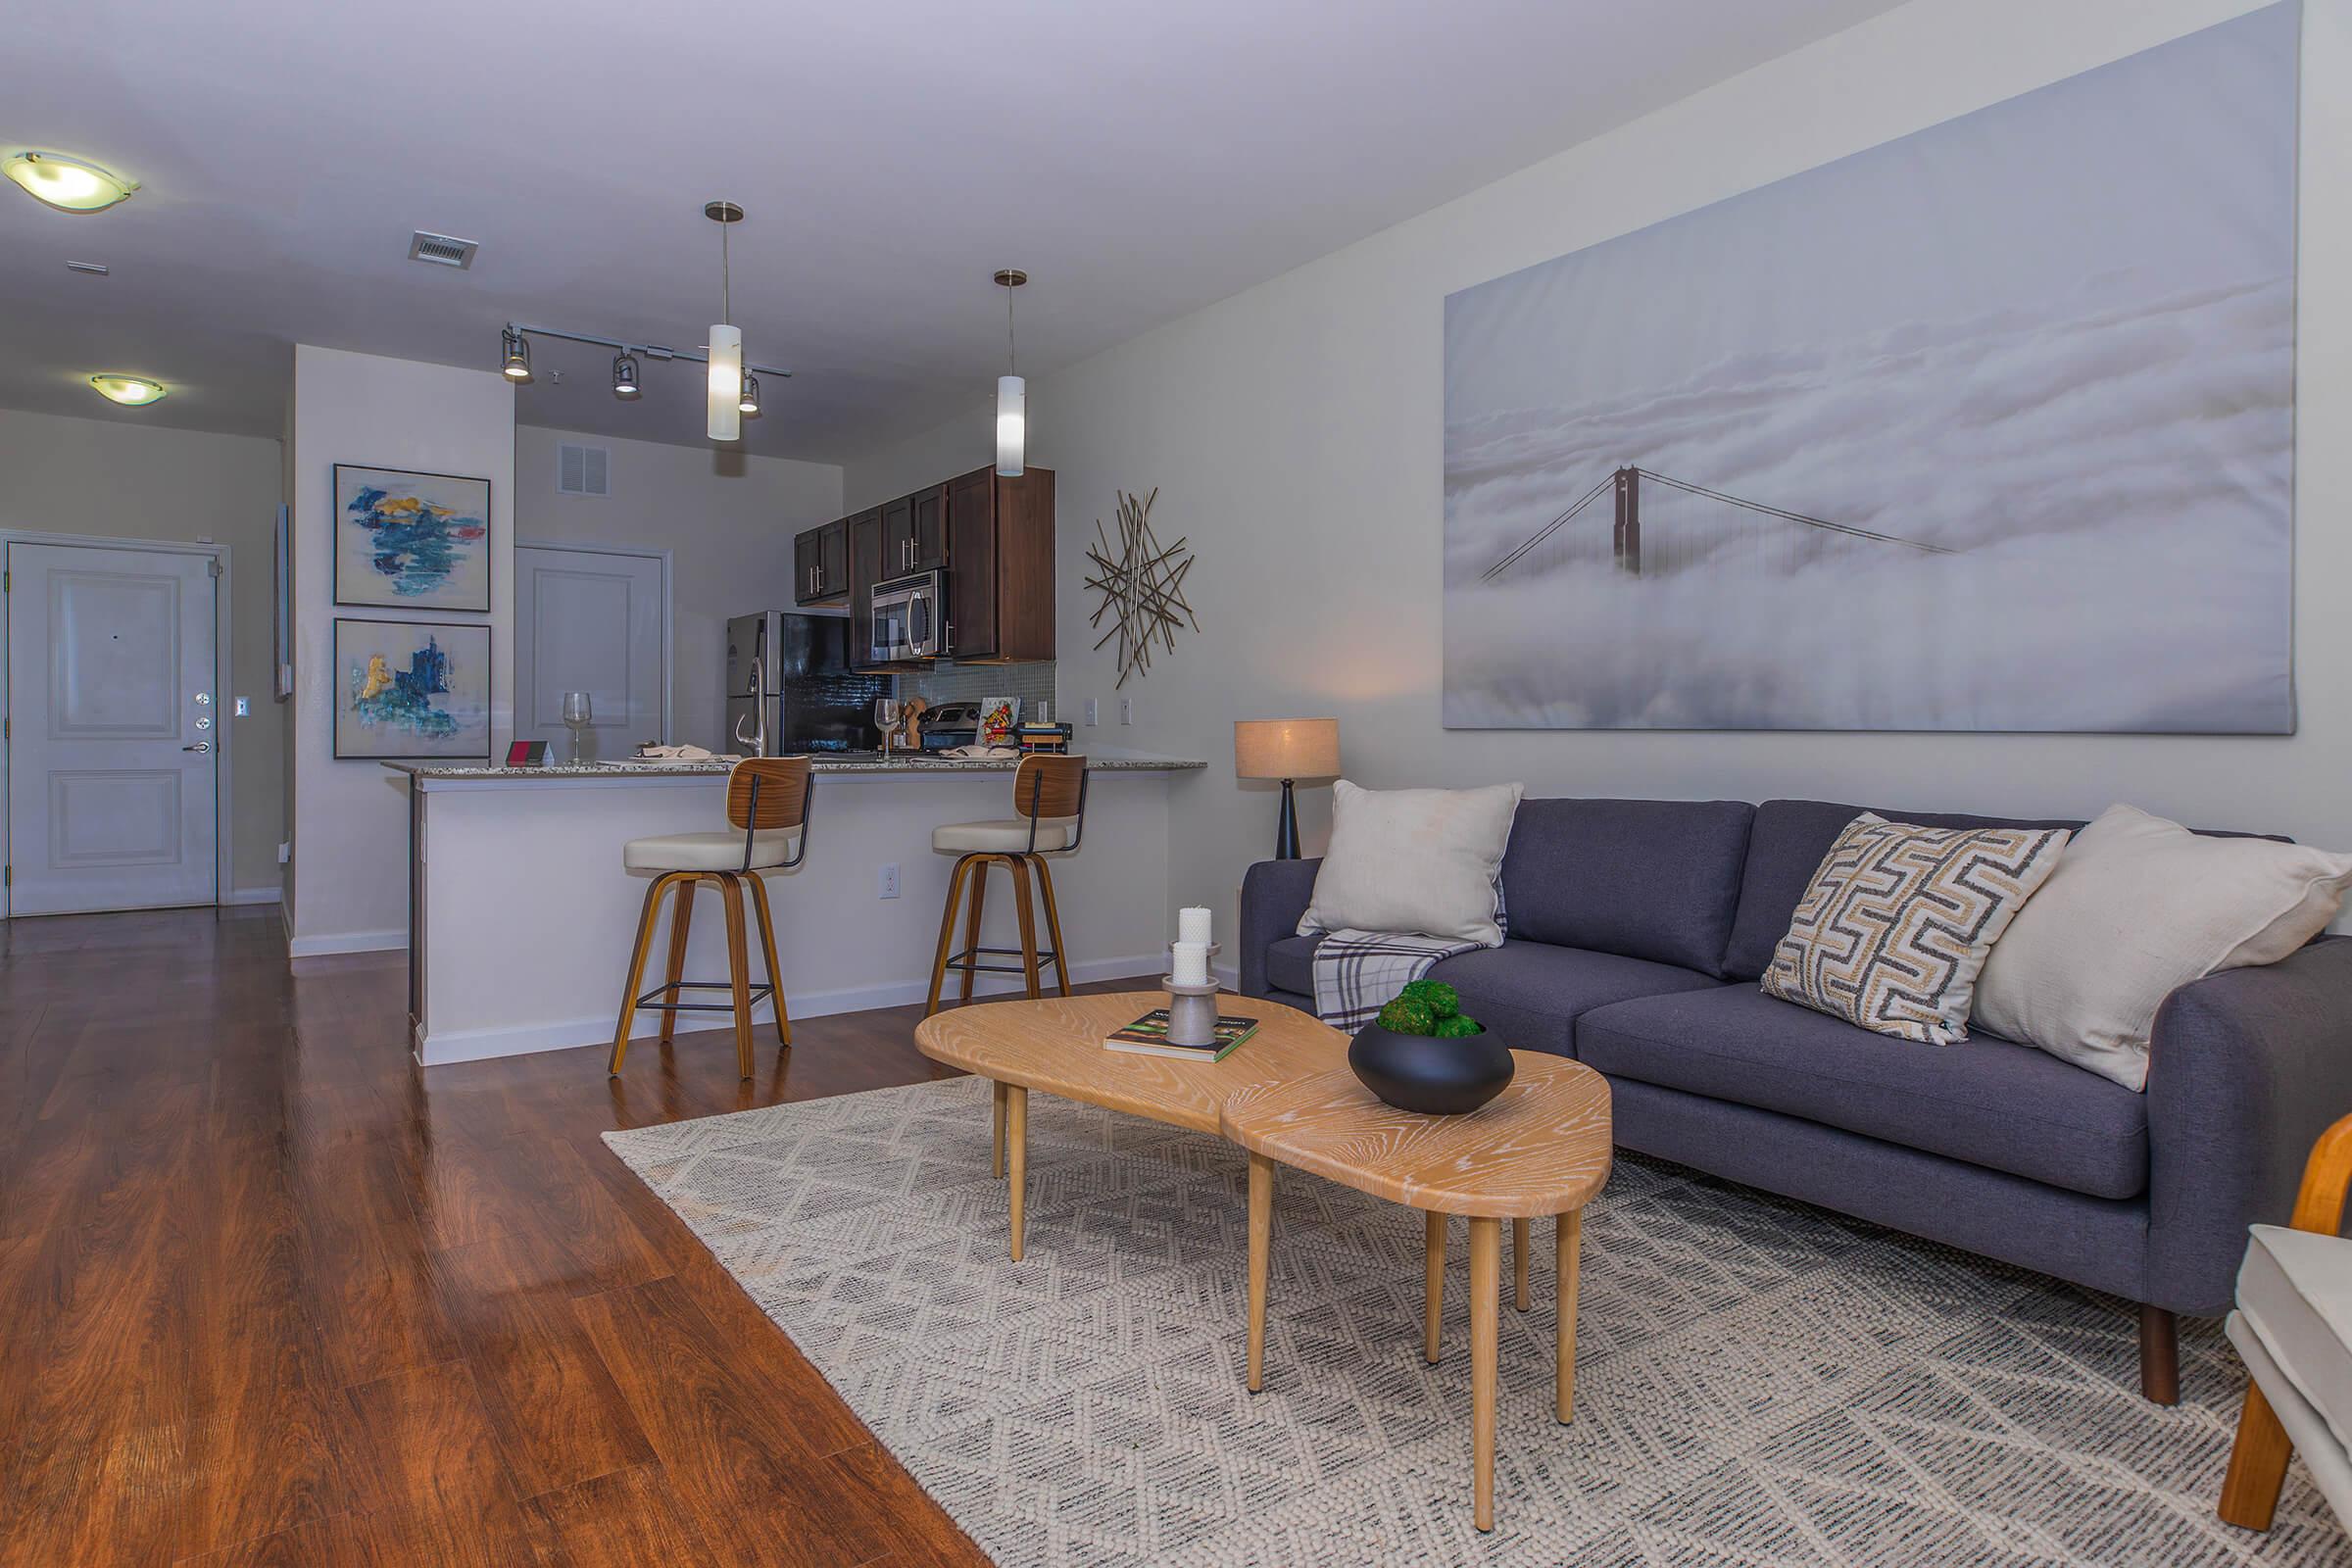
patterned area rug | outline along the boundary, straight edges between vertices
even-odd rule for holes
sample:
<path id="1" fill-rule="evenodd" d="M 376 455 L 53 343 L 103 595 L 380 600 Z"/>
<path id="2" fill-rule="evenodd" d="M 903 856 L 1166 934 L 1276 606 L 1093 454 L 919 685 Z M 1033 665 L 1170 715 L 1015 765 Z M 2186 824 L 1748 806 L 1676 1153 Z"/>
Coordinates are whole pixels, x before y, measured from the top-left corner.
<path id="1" fill-rule="evenodd" d="M 2271 1536 L 2240 1534 L 2213 1516 L 2242 1384 L 2234 1353 L 2210 1322 L 2183 1334 L 2183 1403 L 2167 1411 L 2138 1397 L 2132 1320 L 2117 1301 L 1657 1163 L 1625 1157 L 1585 1220 L 1577 1419 L 1551 1420 L 1551 1246 L 1539 1225 L 1532 1311 L 1503 1310 L 1496 1532 L 1483 1539 L 1471 1527 L 1466 1234 L 1455 1222 L 1444 1365 L 1422 1362 L 1420 1216 L 1294 1171 L 1279 1175 L 1265 1394 L 1243 1391 L 1246 1156 L 1220 1141 L 1040 1095 L 1031 1100 L 1027 1259 L 1005 1256 L 1005 1187 L 991 1178 L 988 1086 L 967 1077 L 608 1135 L 608 1144 L 676 1210 L 964 1530 L 1005 1568 L 1039 1565 L 1677 1564 L 2344 1564 L 2352 1554 L 2298 1466 Z"/>

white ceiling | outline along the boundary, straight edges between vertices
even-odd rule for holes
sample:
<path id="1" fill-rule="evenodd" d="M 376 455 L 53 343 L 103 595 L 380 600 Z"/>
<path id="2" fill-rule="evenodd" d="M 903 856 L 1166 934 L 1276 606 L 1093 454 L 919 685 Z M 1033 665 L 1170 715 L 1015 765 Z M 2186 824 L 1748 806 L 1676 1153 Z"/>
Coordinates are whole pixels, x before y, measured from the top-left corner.
<path id="1" fill-rule="evenodd" d="M 931 422 L 989 393 L 1004 360 L 1004 299 L 990 273 L 1021 266 L 1020 360 L 1034 373 L 1074 362 L 1891 5 L 1891 0 L 873 0 L 817 6 L 583 0 L 419 0 L 328 7 L 298 0 L 80 0 L 11 30 L 0 148 L 30 145 L 89 158 L 144 182 L 132 201 L 104 215 L 59 215 L 0 184 L 0 258 L 7 283 L 0 406 L 274 436 L 280 432 L 292 341 L 490 368 L 508 318 L 693 348 L 716 316 L 718 232 L 699 209 L 720 195 L 748 209 L 734 235 L 734 314 L 753 359 L 796 371 L 747 432 L 751 451 L 821 459 Z M 517 416 L 526 422 L 700 444 L 700 367 L 648 365 L 640 404 L 610 398 L 603 350 L 542 342 Z M 159 375 L 174 395 L 147 411 L 114 410 L 83 384 L 98 369 Z M 416 227 L 481 241 L 468 272 L 405 260 Z M 104 280 L 68 272 L 68 259 L 110 264 Z"/>

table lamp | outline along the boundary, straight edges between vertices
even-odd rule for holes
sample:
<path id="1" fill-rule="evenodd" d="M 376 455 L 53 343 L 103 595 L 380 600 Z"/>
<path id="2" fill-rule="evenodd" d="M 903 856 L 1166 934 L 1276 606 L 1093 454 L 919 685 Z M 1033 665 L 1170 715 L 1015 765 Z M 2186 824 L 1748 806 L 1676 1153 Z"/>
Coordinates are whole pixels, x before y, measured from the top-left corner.
<path id="1" fill-rule="evenodd" d="M 1293 785 L 1297 779 L 1335 779 L 1340 773 L 1339 729 L 1336 717 L 1236 721 L 1235 748 L 1237 777 L 1254 779 L 1279 779 L 1283 787 L 1275 858 L 1285 859 L 1300 858 Z"/>

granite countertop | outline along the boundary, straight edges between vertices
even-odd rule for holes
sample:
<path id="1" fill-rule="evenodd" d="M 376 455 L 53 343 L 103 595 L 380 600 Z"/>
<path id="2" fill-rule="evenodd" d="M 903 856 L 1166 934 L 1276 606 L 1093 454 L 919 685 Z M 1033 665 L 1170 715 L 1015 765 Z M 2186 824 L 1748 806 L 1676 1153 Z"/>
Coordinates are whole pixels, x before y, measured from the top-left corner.
<path id="1" fill-rule="evenodd" d="M 514 782 L 612 780 L 619 782 L 703 776 L 725 777 L 732 765 L 718 762 L 595 763 L 515 768 L 482 765 L 445 765 L 428 762 L 390 760 L 381 765 L 420 780 L 464 780 L 477 782 Z M 827 775 L 898 775 L 1011 772 L 1018 764 L 1017 759 L 992 760 L 893 758 L 890 761 L 830 760 L 820 754 L 811 759 L 812 772 Z M 1201 770 L 1207 765 L 1202 760 L 1134 754 L 1116 755 L 1088 754 L 1091 772 L 1150 772 Z"/>

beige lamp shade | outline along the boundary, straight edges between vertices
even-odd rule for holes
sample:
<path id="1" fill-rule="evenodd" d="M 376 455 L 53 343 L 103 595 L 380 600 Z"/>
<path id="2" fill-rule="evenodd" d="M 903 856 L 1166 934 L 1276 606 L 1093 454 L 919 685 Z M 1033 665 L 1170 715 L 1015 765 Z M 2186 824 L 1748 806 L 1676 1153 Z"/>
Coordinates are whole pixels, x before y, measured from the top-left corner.
<path id="1" fill-rule="evenodd" d="M 1235 728 L 1235 754 L 1237 777 L 1259 779 L 1336 778 L 1341 771 L 1338 719 L 1329 717 L 1236 721 Z"/>

